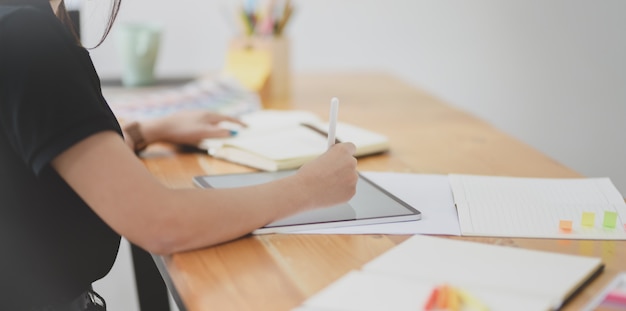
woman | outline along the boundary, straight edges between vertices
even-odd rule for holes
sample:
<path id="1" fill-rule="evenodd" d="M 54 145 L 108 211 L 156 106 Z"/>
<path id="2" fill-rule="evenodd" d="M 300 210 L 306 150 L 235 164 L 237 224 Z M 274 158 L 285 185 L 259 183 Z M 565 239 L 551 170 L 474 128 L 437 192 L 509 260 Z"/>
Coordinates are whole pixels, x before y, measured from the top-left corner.
<path id="1" fill-rule="evenodd" d="M 275 220 L 301 211 L 328 206 L 349 200 L 354 193 L 357 179 L 354 146 L 349 143 L 337 144 L 322 156 L 301 168 L 296 175 L 275 182 L 244 188 L 215 190 L 187 189 L 167 189 L 154 178 L 136 157 L 134 151 L 151 141 L 167 141 L 177 143 L 193 143 L 204 137 L 224 134 L 211 130 L 211 125 L 228 118 L 211 114 L 180 114 L 149 123 L 125 125 L 126 137 L 102 96 L 98 79 L 87 51 L 81 47 L 63 22 L 64 6 L 61 0 L 0 0 L 0 248 L 0 310 L 87 310 L 101 304 L 91 290 L 91 283 L 107 274 L 115 259 L 121 235 L 151 253 L 164 254 L 205 247 L 232 240 Z M 116 0 L 113 13 L 120 3 Z"/>

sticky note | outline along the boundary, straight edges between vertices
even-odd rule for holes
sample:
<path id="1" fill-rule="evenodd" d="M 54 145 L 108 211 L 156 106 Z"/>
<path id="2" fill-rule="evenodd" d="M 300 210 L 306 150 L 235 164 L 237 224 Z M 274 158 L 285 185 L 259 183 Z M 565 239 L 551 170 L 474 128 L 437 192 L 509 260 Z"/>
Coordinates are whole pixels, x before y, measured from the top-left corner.
<path id="1" fill-rule="evenodd" d="M 435 287 L 432 291 L 424 307 L 424 310 L 434 310 L 436 307 L 436 305 L 438 297 L 439 288 L 437 287 Z"/>
<path id="2" fill-rule="evenodd" d="M 247 88 L 255 91 L 259 91 L 267 81 L 271 73 L 271 55 L 267 49 L 255 48 L 241 49 L 234 49 L 228 52 L 227 55 L 226 65 L 224 71 L 228 74 L 236 78 Z"/>
<path id="3" fill-rule="evenodd" d="M 446 306 L 447 309 L 451 311 L 459 311 L 460 306 L 459 303 L 459 298 L 455 289 L 451 287 L 448 287 L 448 300 Z"/>
<path id="4" fill-rule="evenodd" d="M 582 226 L 589 227 L 593 227 L 595 224 L 595 213 L 591 212 L 583 212 L 582 215 L 582 220 L 581 222 Z"/>
<path id="5" fill-rule="evenodd" d="M 437 297 L 436 308 L 440 310 L 442 310 L 446 309 L 446 307 L 448 300 L 448 287 L 445 285 L 439 287 L 438 295 Z"/>
<path id="6" fill-rule="evenodd" d="M 570 220 L 560 220 L 559 225 L 560 230 L 566 232 L 571 232 L 572 228 L 572 221 Z"/>
<path id="7" fill-rule="evenodd" d="M 616 227 L 617 217 L 617 213 L 612 211 L 605 211 L 604 213 L 603 226 L 606 228 L 614 228 Z"/>

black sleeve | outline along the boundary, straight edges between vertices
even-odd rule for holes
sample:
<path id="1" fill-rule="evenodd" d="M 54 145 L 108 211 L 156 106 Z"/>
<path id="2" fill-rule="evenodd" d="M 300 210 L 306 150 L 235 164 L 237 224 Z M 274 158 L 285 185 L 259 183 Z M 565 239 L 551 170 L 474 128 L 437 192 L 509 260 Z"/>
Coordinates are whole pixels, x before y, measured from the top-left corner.
<path id="1" fill-rule="evenodd" d="M 77 45 L 67 30 L 53 15 L 33 9 L 22 8 L 2 20 L 0 27 L 0 123 L 15 151 L 36 174 L 40 173 L 56 156 L 71 146 L 94 133 L 107 130 L 113 130 L 121 134 L 118 123 L 101 94 L 99 82 L 87 51 Z"/>

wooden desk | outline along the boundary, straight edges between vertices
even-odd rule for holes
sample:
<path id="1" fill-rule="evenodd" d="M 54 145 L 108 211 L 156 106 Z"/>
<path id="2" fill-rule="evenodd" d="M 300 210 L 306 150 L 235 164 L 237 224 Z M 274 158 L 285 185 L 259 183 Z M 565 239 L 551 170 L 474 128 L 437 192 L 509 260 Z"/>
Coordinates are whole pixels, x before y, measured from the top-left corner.
<path id="1" fill-rule="evenodd" d="M 443 174 L 454 173 L 540 177 L 579 177 L 580 175 L 527 145 L 503 133 L 469 114 L 448 106 L 439 100 L 388 75 L 368 74 L 309 75 L 299 76 L 294 81 L 291 102 L 273 103 L 277 107 L 310 110 L 326 118 L 330 97 L 335 96 L 341 99 L 340 120 L 359 125 L 386 134 L 391 138 L 391 151 L 387 154 L 359 159 L 358 170 Z M 289 310 L 334 281 L 350 270 L 359 267 L 409 237 L 407 236 L 381 235 L 265 235 L 246 237 L 214 247 L 158 258 L 162 271 L 188 310 Z M 619 272 L 626 270 L 626 241 L 611 241 L 485 238 L 451 237 L 457 239 L 573 254 L 600 256 L 606 265 L 605 272 L 567 305 L 565 310 L 579 310 Z M 195 153 L 189 154 L 176 153 L 156 146 L 145 154 L 145 165 L 163 182 L 172 187 L 192 187 L 192 177 L 196 175 L 244 172 L 252 170 Z"/>

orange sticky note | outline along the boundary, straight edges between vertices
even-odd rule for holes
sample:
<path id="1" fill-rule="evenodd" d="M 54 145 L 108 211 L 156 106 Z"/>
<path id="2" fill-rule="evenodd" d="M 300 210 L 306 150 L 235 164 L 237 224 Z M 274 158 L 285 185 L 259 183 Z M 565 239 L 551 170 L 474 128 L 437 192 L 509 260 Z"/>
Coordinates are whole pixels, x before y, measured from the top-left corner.
<path id="1" fill-rule="evenodd" d="M 439 291 L 438 287 L 435 287 L 431 292 L 431 293 L 425 305 L 424 306 L 424 310 L 427 311 L 433 310 L 435 309 Z"/>
<path id="2" fill-rule="evenodd" d="M 566 232 L 571 232 L 572 228 L 572 221 L 570 220 L 560 220 L 559 223 L 559 227 L 561 231 Z"/>
<path id="3" fill-rule="evenodd" d="M 595 224 L 595 213 L 591 212 L 583 212 L 582 215 L 582 220 L 581 222 L 582 226 L 589 227 L 593 227 Z"/>
<path id="4" fill-rule="evenodd" d="M 445 285 L 439 287 L 438 295 L 437 297 L 436 304 L 436 308 L 442 310 L 443 310 L 447 309 L 448 295 L 448 287 Z"/>
<path id="5" fill-rule="evenodd" d="M 448 293 L 447 310 L 452 311 L 459 311 L 460 306 L 459 301 L 459 297 L 456 291 L 453 287 L 448 287 Z"/>

